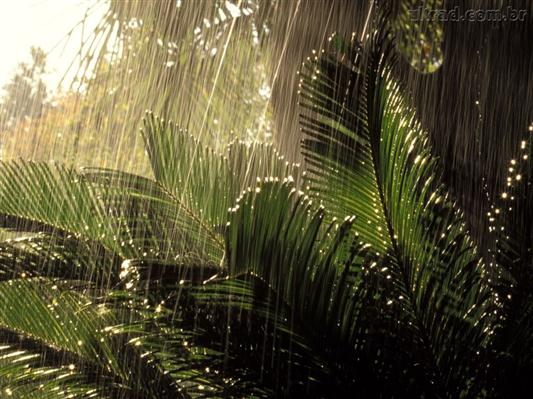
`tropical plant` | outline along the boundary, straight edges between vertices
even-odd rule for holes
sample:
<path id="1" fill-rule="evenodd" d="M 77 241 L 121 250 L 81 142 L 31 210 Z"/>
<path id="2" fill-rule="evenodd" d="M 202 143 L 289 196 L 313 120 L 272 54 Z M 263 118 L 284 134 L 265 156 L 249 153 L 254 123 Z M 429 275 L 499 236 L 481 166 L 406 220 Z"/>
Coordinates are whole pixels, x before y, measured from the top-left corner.
<path id="1" fill-rule="evenodd" d="M 477 398 L 496 394 L 490 367 L 501 352 L 493 338 L 502 322 L 496 313 L 503 311 L 488 268 L 469 235 L 460 211 L 441 184 L 436 160 L 431 156 L 428 139 L 395 76 L 394 41 L 387 32 L 375 30 L 364 44 L 332 40 L 333 49 L 305 64 L 301 72 L 302 146 L 307 170 L 286 162 L 270 145 L 234 142 L 219 154 L 171 122 L 147 115 L 141 132 L 154 176 L 150 178 L 110 169 L 90 168 L 78 171 L 62 166 L 20 161 L 0 163 L 0 224 L 7 229 L 24 233 L 23 237 L 3 243 L 0 253 L 0 386 L 8 396 L 49 398 L 68 397 L 132 398 L 313 396 L 318 397 L 406 397 Z"/>

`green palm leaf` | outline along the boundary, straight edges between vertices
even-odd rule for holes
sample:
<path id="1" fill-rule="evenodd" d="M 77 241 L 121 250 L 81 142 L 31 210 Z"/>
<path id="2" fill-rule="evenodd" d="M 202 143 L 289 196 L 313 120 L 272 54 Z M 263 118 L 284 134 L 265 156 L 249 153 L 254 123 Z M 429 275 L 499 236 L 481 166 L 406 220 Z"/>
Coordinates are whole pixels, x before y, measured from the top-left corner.
<path id="1" fill-rule="evenodd" d="M 23 369 L 13 370 L 12 378 L 23 381 L 26 374 L 32 375 L 40 370 L 51 379 L 44 384 L 56 389 L 64 384 L 64 391 L 83 393 L 85 388 L 94 395 L 98 392 L 115 397 L 182 397 L 174 378 L 165 373 L 155 357 L 141 345 L 140 339 L 146 336 L 155 313 L 146 310 L 147 301 L 133 291 L 121 291 L 119 271 L 113 257 L 105 256 L 98 258 L 98 251 L 86 241 L 41 233 L 32 237 L 13 240 L 1 244 L 2 254 L 0 258 L 0 327 L 3 344 L 19 347 L 22 352 L 42 353 L 42 365 L 29 365 Z M 12 379 L 7 374 L 1 380 L 9 384 L 13 392 L 24 392 L 31 385 L 21 382 L 24 387 L 9 383 Z M 56 373 L 59 377 L 57 382 L 53 377 Z M 95 390 L 94 383 L 102 389 Z"/>
<path id="2" fill-rule="evenodd" d="M 148 361 L 135 346 L 126 333 L 135 331 L 135 318 L 131 319 L 131 313 L 125 308 L 118 312 L 104 302 L 96 303 L 87 295 L 83 295 L 77 291 L 78 282 L 74 281 L 67 284 L 41 278 L 25 278 L 0 282 L 0 296 L 2 303 L 0 310 L 0 327 L 4 330 L 2 334 L 4 340 L 11 336 L 14 342 L 18 341 L 22 348 L 33 347 L 47 354 L 47 359 L 54 359 L 60 368 L 72 364 L 86 376 L 90 376 L 112 393 L 128 392 L 130 397 L 179 397 L 178 390 L 174 380 L 165 375 L 153 361 Z M 129 314 L 127 324 L 120 321 Z"/>
<path id="3" fill-rule="evenodd" d="M 289 175 L 297 176 L 295 166 L 286 162 L 272 146 L 267 144 L 246 144 L 242 142 L 235 142 L 227 146 L 226 151 L 220 155 L 190 134 L 170 122 L 164 121 L 148 112 L 142 132 L 155 179 L 164 188 L 209 225 L 220 226 L 225 224 L 227 217 L 227 210 L 232 206 L 242 190 L 255 183 L 256 179 L 273 176 L 283 178 Z"/>
<path id="4" fill-rule="evenodd" d="M 99 386 L 85 382 L 82 374 L 79 373 L 74 364 L 57 367 L 46 366 L 42 354 L 3 344 L 0 348 L 0 391 L 4 397 L 15 398 L 63 399 L 67 397 L 84 399 L 95 398 L 109 398 Z"/>
<path id="5" fill-rule="evenodd" d="M 364 292 L 360 290 L 361 276 L 356 273 L 350 273 L 354 263 L 365 257 L 365 252 L 351 229 L 353 218 L 347 218 L 340 224 L 324 225 L 324 209 L 315 209 L 309 199 L 296 190 L 288 178 L 283 182 L 268 179 L 253 190 L 248 190 L 232 209 L 227 236 L 227 255 L 230 275 L 244 274 L 248 280 L 259 279 L 263 284 L 254 284 L 254 290 L 245 296 L 237 291 L 232 293 L 242 306 L 248 306 L 265 317 L 277 332 L 289 334 L 295 355 L 292 360 L 296 371 L 299 358 L 298 353 L 305 354 L 309 363 L 303 362 L 302 370 L 313 364 L 309 372 L 314 378 L 307 376 L 304 387 L 319 380 L 331 389 L 333 383 L 342 395 L 349 392 L 357 356 L 354 349 L 362 327 L 359 321 Z M 298 384 L 289 380 L 280 382 L 289 386 Z M 316 378 L 321 374 L 322 380 Z"/>
<path id="6" fill-rule="evenodd" d="M 108 250 L 124 258 L 157 257 L 173 257 L 191 252 L 198 254 L 206 252 L 211 256 L 211 260 L 217 262 L 222 254 L 221 244 L 217 243 L 201 223 L 186 212 L 179 212 L 180 204 L 172 199 L 152 181 L 131 175 L 126 179 L 119 173 L 100 172 L 102 179 L 96 179 L 93 172 L 87 177 L 68 168 L 40 163 L 8 162 L 0 164 L 0 213 L 5 227 L 21 230 L 53 231 L 85 238 L 100 244 Z"/>
<path id="7" fill-rule="evenodd" d="M 135 236 L 144 238 L 144 243 L 141 247 L 146 249 L 143 254 L 138 254 L 138 257 L 157 259 L 187 258 L 186 257 L 196 258 L 198 262 L 219 264 L 223 254 L 223 241 L 221 236 L 201 218 L 201 210 L 187 208 L 180 199 L 156 181 L 140 176 L 115 170 L 98 168 L 83 168 L 81 174 L 88 180 L 100 186 L 108 189 L 102 190 L 101 197 L 105 207 L 124 213 L 123 207 L 127 205 L 123 230 L 133 231 Z"/>
<path id="8" fill-rule="evenodd" d="M 421 365 L 421 373 L 429 384 L 421 390 L 445 397 L 478 394 L 471 380 L 476 357 L 482 352 L 490 334 L 486 319 L 489 293 L 483 281 L 484 267 L 468 234 L 461 214 L 440 183 L 436 160 L 431 157 L 427 134 L 423 130 L 394 78 L 391 51 L 392 43 L 386 34 L 374 34 L 365 47 L 347 46 L 350 50 L 327 54 L 304 65 L 301 84 L 302 128 L 306 135 L 302 145 L 308 166 L 308 185 L 319 201 L 336 216 L 356 215 L 354 227 L 362 242 L 369 245 L 378 260 L 355 265 L 380 283 L 384 300 L 376 320 L 366 319 L 381 331 L 376 342 L 376 352 L 368 356 L 378 359 L 382 356 L 383 340 L 395 342 L 411 351 L 406 358 L 393 353 L 396 358 Z M 385 376 L 392 370 L 386 359 L 379 371 Z M 404 367 L 408 375 L 410 367 L 404 363 L 393 367 Z"/>
<path id="9" fill-rule="evenodd" d="M 83 281 L 101 289 L 109 288 L 119 282 L 119 269 L 115 255 L 107 252 L 100 246 L 85 240 L 62 237 L 45 233 L 38 233 L 33 236 L 19 238 L 0 243 L 0 281 L 8 282 L 21 278 L 52 278 L 62 280 Z"/>

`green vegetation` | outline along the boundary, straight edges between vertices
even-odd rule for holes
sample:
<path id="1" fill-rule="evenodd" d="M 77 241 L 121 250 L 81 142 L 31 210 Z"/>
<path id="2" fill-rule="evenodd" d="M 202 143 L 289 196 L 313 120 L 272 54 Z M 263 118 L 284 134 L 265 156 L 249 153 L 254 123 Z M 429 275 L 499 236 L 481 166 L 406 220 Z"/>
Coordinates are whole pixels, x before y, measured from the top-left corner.
<path id="1" fill-rule="evenodd" d="M 17 237 L 0 243 L 0 393 L 13 398 L 52 398 L 329 397 L 395 397 L 460 398 L 503 397 L 521 377 L 502 379 L 497 368 L 506 363 L 518 376 L 533 367 L 532 293 L 519 277 L 528 274 L 531 253 L 494 228 L 494 251 L 486 257 L 476 246 L 461 212 L 441 182 L 439 166 L 396 71 L 395 37 L 387 30 L 371 29 L 364 43 L 331 39 L 331 49 L 305 62 L 300 74 L 300 100 L 303 166 L 288 162 L 268 141 L 241 136 L 239 140 L 222 139 L 210 121 L 232 103 L 225 90 L 190 88 L 200 93 L 189 118 L 171 109 L 184 103 L 182 96 L 172 105 L 166 92 L 155 107 L 177 116 L 184 126 L 145 113 L 140 135 L 110 144 L 111 153 L 79 170 L 69 151 L 63 150 L 65 165 L 35 161 L 5 160 L 0 163 L 0 226 Z M 228 114 L 219 120 L 221 132 L 232 125 L 257 131 L 264 127 L 266 103 L 257 100 L 232 119 Z M 76 123 L 95 121 L 91 106 L 95 90 L 85 98 L 69 93 L 61 106 L 75 108 Z M 140 104 L 116 104 L 118 118 L 97 121 L 99 128 L 126 129 Z M 73 143 L 66 145 L 56 138 L 43 154 L 54 153 L 57 145 L 73 146 L 90 158 L 91 140 L 76 134 Z M 51 112 L 40 125 L 51 137 L 58 126 L 72 123 Z M 125 168 L 110 168 L 114 150 L 122 146 L 135 149 L 115 163 Z M 132 82 L 138 100 L 151 101 L 156 94 Z M 230 80 L 247 68 L 238 62 L 223 75 Z M 495 224 L 507 223 L 497 203 Z M 100 65 L 102 73 L 115 73 L 113 63 Z M 251 85 L 242 91 L 256 91 L 257 81 L 236 79 Z M 511 298 L 519 298 L 520 313 L 510 305 Z M 243 52 L 231 44 L 227 55 Z M 514 194 L 510 186 L 501 201 Z"/>

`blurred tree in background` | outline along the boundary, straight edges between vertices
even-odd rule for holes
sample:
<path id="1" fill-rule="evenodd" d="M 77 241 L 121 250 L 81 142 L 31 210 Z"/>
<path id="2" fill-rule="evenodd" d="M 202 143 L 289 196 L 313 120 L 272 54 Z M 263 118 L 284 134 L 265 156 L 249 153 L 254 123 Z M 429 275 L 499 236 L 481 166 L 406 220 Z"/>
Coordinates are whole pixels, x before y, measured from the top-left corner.
<path id="1" fill-rule="evenodd" d="M 33 47 L 30 49 L 31 55 L 31 63 L 21 62 L 12 78 L 3 88 L 4 94 L 0 113 L 1 117 L 0 121 L 2 128 L 8 127 L 24 119 L 31 118 L 37 118 L 42 114 L 47 98 L 47 88 L 43 78 L 46 72 L 46 54 L 41 48 Z"/>
<path id="2" fill-rule="evenodd" d="M 85 83 L 91 85 L 91 90 L 81 92 L 72 90 L 55 93 L 52 101 L 42 106 L 39 114 L 14 120 L 4 129 L 2 149 L 4 159 L 30 159 L 38 161 L 52 161 L 77 165 L 108 166 L 119 164 L 142 172 L 147 170 L 148 165 L 145 160 L 143 150 L 138 149 L 130 150 L 136 144 L 128 141 L 128 135 L 114 134 L 105 135 L 101 132 L 122 132 L 126 121 L 125 116 L 128 110 L 128 103 L 117 98 L 117 94 L 109 91 L 105 69 L 111 66 L 103 63 L 93 77 L 85 79 Z M 112 108 L 114 112 L 102 113 L 95 113 L 93 109 L 96 103 Z"/>
<path id="3" fill-rule="evenodd" d="M 147 108 L 168 116 L 219 151 L 236 138 L 248 142 L 270 142 L 273 137 L 269 58 L 264 46 L 271 30 L 260 14 L 259 3 L 253 0 L 236 4 L 229 2 L 156 2 L 110 1 L 108 12 L 80 48 L 81 62 L 75 66 L 76 78 L 66 92 L 56 93 L 48 108 L 28 114 L 26 118 L 13 120 L 4 134 L 3 157 L 64 161 L 78 165 L 117 167 L 142 173 L 149 170 L 136 129 Z M 21 113 L 20 101 L 33 104 L 21 95 L 19 91 L 5 98 Z M 32 70 L 28 65 L 23 71 Z"/>

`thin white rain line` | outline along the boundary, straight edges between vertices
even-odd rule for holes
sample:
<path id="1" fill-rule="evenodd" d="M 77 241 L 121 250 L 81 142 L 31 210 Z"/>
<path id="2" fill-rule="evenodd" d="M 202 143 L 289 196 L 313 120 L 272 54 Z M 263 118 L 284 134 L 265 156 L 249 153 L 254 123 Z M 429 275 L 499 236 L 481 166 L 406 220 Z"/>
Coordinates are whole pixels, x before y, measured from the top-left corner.
<path id="1" fill-rule="evenodd" d="M 273 79 L 272 80 L 272 85 L 274 84 L 277 78 L 283 57 L 285 53 L 291 32 L 293 28 L 297 13 L 298 13 L 301 0 L 298 0 L 295 10 L 293 14 L 289 23 L 289 29 L 286 35 L 279 61 L 276 67 L 276 68 Z"/>
<path id="2" fill-rule="evenodd" d="M 208 101 L 200 129 L 199 135 L 201 135 L 205 124 L 214 93 L 219 79 L 220 74 L 225 58 L 228 46 L 230 41 L 238 18 L 233 18 L 230 27 L 227 39 L 224 45 L 222 55 L 215 76 L 213 85 Z M 241 7 L 242 0 L 239 0 L 237 7 Z M 195 148 L 195 153 L 198 146 L 198 143 Z"/>
<path id="3" fill-rule="evenodd" d="M 291 17 L 289 21 L 289 26 L 287 34 L 285 35 L 285 39 L 283 45 L 281 54 L 275 70 L 274 75 L 270 83 L 270 88 L 274 87 L 275 82 L 276 82 L 282 61 L 288 44 L 289 38 L 293 28 L 297 13 L 298 13 L 301 0 L 298 0 L 294 12 Z M 258 131 L 262 130 L 266 114 L 271 100 L 271 96 L 270 96 L 263 109 L 260 119 L 260 123 L 258 127 Z"/>
<path id="4" fill-rule="evenodd" d="M 366 32 L 372 11 L 373 10 L 374 0 L 371 0 L 368 12 L 366 18 L 363 28 L 360 40 L 362 43 Z"/>
<path id="5" fill-rule="evenodd" d="M 222 54 L 221 59 L 216 72 L 212 89 L 210 93 L 208 101 L 200 129 L 198 133 L 198 138 L 195 144 L 192 156 L 194 160 L 200 145 L 203 132 L 208 113 L 212 100 L 219 78 L 220 74 L 225 58 L 227 51 L 228 46 L 232 36 L 237 20 L 237 18 L 233 18 L 230 27 L 226 41 L 224 45 Z M 184 182 L 184 187 L 187 187 L 192 173 L 193 166 L 194 162 L 191 162 L 187 175 Z M 179 200 L 183 203 L 186 191 L 184 188 Z M 239 1 L 237 6 L 240 8 L 242 0 Z"/>

